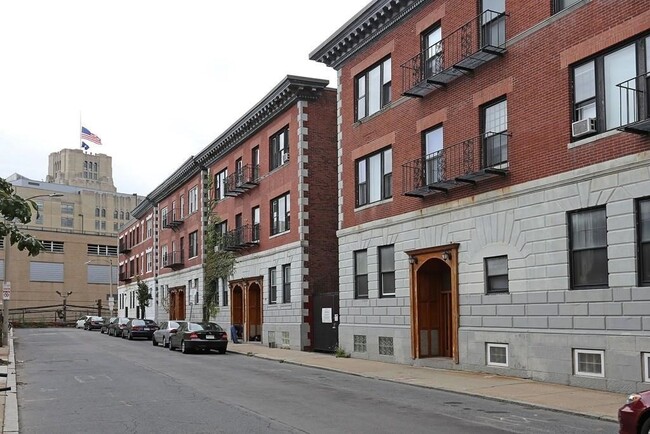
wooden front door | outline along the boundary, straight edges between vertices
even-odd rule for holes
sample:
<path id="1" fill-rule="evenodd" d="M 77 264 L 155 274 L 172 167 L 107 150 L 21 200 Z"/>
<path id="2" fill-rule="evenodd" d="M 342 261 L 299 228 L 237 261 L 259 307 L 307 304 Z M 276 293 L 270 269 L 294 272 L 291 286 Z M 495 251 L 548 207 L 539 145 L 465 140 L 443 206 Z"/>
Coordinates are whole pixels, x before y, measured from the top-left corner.
<path id="1" fill-rule="evenodd" d="M 170 320 L 185 320 L 185 286 L 170 288 L 169 293 L 169 314 Z"/>
<path id="2" fill-rule="evenodd" d="M 247 319 L 248 317 L 247 326 L 247 341 L 262 341 L 262 308 L 261 289 L 256 283 L 252 283 L 248 288 L 248 312 Z"/>

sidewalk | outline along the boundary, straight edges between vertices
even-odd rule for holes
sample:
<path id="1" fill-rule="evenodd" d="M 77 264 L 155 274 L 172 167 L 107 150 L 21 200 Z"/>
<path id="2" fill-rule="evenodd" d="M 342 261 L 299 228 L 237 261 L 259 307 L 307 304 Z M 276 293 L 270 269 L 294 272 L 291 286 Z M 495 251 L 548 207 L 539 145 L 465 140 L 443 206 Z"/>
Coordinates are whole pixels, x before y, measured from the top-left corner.
<path id="1" fill-rule="evenodd" d="M 273 348 L 269 348 L 261 344 L 234 344 L 230 343 L 227 351 L 260 358 L 328 370 L 382 380 L 438 389 L 470 395 L 517 403 L 617 422 L 617 411 L 625 402 L 626 396 L 622 394 L 515 378 L 482 373 L 425 368 L 350 358 L 337 358 L 333 355 Z"/>
<path id="2" fill-rule="evenodd" d="M 0 392 L 0 425 L 3 433 L 19 433 L 18 418 L 18 411 L 16 389 L 16 376 L 15 361 L 13 341 L 13 332 L 11 330 L 8 341 L 8 346 L 0 347 L 0 373 L 6 374 L 6 378 L 0 376 L 0 387 L 10 387 L 11 390 Z"/>

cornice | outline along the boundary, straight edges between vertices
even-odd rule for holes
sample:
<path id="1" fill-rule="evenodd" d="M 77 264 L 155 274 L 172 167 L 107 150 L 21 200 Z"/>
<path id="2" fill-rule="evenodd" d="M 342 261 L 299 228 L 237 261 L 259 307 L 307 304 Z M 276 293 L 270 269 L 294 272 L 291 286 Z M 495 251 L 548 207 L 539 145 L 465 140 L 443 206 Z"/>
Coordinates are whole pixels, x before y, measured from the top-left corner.
<path id="1" fill-rule="evenodd" d="M 358 13 L 318 47 L 310 53 L 309 58 L 333 68 L 338 69 L 344 61 L 388 30 L 403 18 L 427 0 L 375 0 Z"/>

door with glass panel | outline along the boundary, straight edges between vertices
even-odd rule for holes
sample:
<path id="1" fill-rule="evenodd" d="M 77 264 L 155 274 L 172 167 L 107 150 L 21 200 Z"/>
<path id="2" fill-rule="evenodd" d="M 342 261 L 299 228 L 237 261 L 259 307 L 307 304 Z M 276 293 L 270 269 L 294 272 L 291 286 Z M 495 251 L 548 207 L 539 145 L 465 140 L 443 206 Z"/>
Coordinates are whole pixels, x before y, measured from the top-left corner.
<path id="1" fill-rule="evenodd" d="M 425 163 L 424 171 L 425 185 L 430 185 L 442 181 L 444 178 L 444 165 L 443 142 L 443 127 L 441 126 L 431 129 L 424 133 Z"/>

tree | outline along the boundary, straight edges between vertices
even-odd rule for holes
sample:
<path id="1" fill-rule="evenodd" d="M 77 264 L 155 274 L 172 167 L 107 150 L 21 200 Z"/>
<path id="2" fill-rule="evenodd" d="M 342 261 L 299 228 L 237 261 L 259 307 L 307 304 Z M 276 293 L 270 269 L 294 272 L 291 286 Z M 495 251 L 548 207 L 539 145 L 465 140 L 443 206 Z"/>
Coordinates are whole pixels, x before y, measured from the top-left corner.
<path id="1" fill-rule="evenodd" d="M 137 276 L 137 290 L 136 294 L 137 302 L 140 308 L 140 314 L 144 319 L 145 313 L 145 307 L 149 307 L 149 302 L 152 298 L 148 285 L 144 282 L 141 281 L 139 276 Z"/>
<path id="2" fill-rule="evenodd" d="M 26 224 L 31 221 L 33 212 L 32 207 L 38 217 L 38 205 L 32 200 L 27 200 L 15 194 L 13 186 L 5 180 L 0 177 L 0 217 L 0 237 L 9 236 L 9 245 L 16 245 L 19 250 L 27 250 L 29 256 L 37 256 L 44 248 L 40 241 L 28 234 L 21 231 L 17 226 L 17 223 Z"/>

